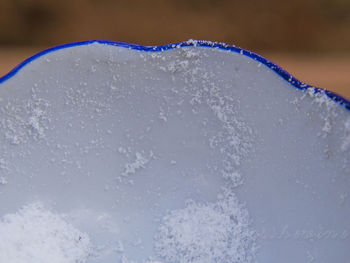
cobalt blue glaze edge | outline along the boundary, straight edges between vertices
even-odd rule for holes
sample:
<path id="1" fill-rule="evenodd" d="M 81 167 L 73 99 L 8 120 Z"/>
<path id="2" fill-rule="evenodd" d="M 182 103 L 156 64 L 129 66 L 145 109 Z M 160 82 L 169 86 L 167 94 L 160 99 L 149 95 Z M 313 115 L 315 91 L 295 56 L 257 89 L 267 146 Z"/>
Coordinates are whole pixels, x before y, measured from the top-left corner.
<path id="1" fill-rule="evenodd" d="M 159 52 L 182 47 L 195 46 L 222 49 L 242 54 L 251 58 L 267 66 L 289 83 L 300 90 L 304 90 L 309 88 L 313 88 L 315 93 L 324 92 L 330 99 L 343 106 L 350 111 L 350 101 L 332 92 L 311 86 L 300 81 L 279 66 L 275 64 L 271 61 L 251 51 L 234 46 L 216 42 L 204 41 L 191 40 L 179 43 L 170 44 L 162 46 L 145 46 L 121 42 L 102 40 L 91 40 L 89 41 L 85 41 L 65 44 L 42 51 L 27 59 L 17 66 L 7 74 L 0 78 L 0 84 L 14 76 L 19 70 L 32 61 L 48 53 L 58 50 L 71 47 L 86 45 L 97 43 L 127 48 L 137 50 L 151 52 Z"/>

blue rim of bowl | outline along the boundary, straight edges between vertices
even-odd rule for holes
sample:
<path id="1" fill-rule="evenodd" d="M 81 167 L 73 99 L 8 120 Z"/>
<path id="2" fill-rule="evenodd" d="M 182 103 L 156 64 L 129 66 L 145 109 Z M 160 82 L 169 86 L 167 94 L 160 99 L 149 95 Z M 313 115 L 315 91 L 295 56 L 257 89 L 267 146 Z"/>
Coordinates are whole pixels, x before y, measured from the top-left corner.
<path id="1" fill-rule="evenodd" d="M 87 41 L 84 41 L 64 44 L 47 49 L 40 52 L 23 61 L 8 73 L 0 78 L 0 84 L 11 78 L 15 75 L 25 66 L 31 62 L 44 55 L 57 50 L 73 47 L 94 44 L 94 43 L 103 44 L 136 50 L 150 52 L 160 52 L 183 47 L 189 47 L 194 46 L 220 49 L 234 52 L 251 58 L 263 64 L 272 70 L 293 86 L 301 90 L 312 89 L 315 94 L 319 93 L 323 93 L 329 97 L 332 100 L 350 111 L 350 101 L 333 92 L 309 85 L 300 81 L 285 70 L 276 64 L 264 57 L 256 53 L 239 47 L 223 43 L 199 40 L 190 40 L 183 42 L 159 46 L 146 46 L 121 42 L 105 40 L 91 40 Z"/>

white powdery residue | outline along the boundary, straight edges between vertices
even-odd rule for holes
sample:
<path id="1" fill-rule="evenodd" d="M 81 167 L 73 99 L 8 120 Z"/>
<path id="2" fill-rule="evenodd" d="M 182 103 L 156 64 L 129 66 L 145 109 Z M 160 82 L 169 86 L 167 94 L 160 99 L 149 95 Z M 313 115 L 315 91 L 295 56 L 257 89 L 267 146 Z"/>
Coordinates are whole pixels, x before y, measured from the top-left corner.
<path id="1" fill-rule="evenodd" d="M 136 158 L 134 162 L 126 164 L 125 167 L 125 169 L 122 175 L 124 176 L 128 176 L 132 174 L 134 174 L 139 170 L 145 168 L 145 166 L 149 161 L 149 159 L 145 158 L 144 155 L 138 152 L 136 152 Z"/>
<path id="2" fill-rule="evenodd" d="M 193 71 L 190 67 L 186 72 L 183 72 L 184 78 L 189 84 L 189 88 L 192 96 L 189 102 L 193 107 L 192 109 L 193 113 L 197 113 L 197 106 L 204 104 L 210 109 L 222 128 L 218 133 L 210 135 L 209 141 L 210 147 L 218 151 L 221 156 L 223 170 L 221 171 L 224 177 L 231 177 L 237 186 L 242 182 L 241 177 L 232 178 L 238 174 L 236 172 L 243 159 L 248 156 L 253 146 L 252 144 L 254 137 L 253 131 L 239 115 L 239 100 L 232 96 L 224 95 L 224 89 L 216 85 L 219 80 L 214 72 L 208 71 L 200 58 L 195 57 L 191 64 Z M 230 89 L 231 87 L 226 87 Z"/>
<path id="3" fill-rule="evenodd" d="M 7 169 L 7 162 L 2 158 L 0 158 L 0 169 Z"/>
<path id="4" fill-rule="evenodd" d="M 164 109 L 160 108 L 160 110 L 158 118 L 163 121 L 166 122 L 167 122 L 168 118 L 167 115 L 168 115 L 165 111 Z"/>
<path id="5" fill-rule="evenodd" d="M 345 152 L 345 151 L 349 151 L 350 149 L 350 118 L 349 118 L 345 121 L 344 126 L 344 137 L 343 141 L 341 145 L 341 150 Z"/>
<path id="6" fill-rule="evenodd" d="M 252 147 L 252 141 L 253 133 L 250 127 L 246 125 L 243 121 L 239 119 L 233 107 L 233 103 L 229 100 L 220 96 L 215 88 L 212 88 L 210 97 L 207 101 L 208 105 L 222 125 L 224 130 L 209 139 L 210 146 L 213 148 L 217 148 L 223 156 L 222 160 L 224 169 L 222 171 L 222 175 L 226 178 L 230 178 L 234 185 L 235 186 L 242 184 L 242 177 L 236 172 L 237 168 L 241 163 L 243 158 L 247 156 Z"/>
<path id="7" fill-rule="evenodd" d="M 323 136 L 326 136 L 332 132 L 333 127 L 332 120 L 333 122 L 333 117 L 336 117 L 336 113 L 335 108 L 336 103 L 329 98 L 325 93 L 323 90 L 317 90 L 314 88 L 308 88 L 306 91 L 309 96 L 313 99 L 313 103 L 315 103 L 320 107 L 325 108 L 325 112 L 321 113 L 320 112 L 320 117 L 323 121 L 322 132 L 323 130 Z"/>
<path id="8" fill-rule="evenodd" d="M 17 107 L 17 100 L 15 103 L 9 102 L 4 106 L 1 107 L 2 117 L 0 121 L 0 127 L 2 130 L 6 140 L 11 144 L 17 145 L 25 141 L 26 137 L 25 121 L 23 118 L 23 111 L 24 111 L 23 107 Z"/>
<path id="9" fill-rule="evenodd" d="M 121 259 L 121 263 L 137 263 L 135 261 L 129 260 L 124 254 Z"/>
<path id="10" fill-rule="evenodd" d="M 200 104 L 202 103 L 203 92 L 200 90 L 196 90 L 190 101 L 190 103 L 191 105 Z"/>
<path id="11" fill-rule="evenodd" d="M 4 185 L 8 184 L 8 182 L 6 178 L 2 176 L 0 176 L 0 185 Z"/>
<path id="12" fill-rule="evenodd" d="M 13 263 L 48 263 L 81 263 L 86 262 L 90 254 L 91 248 L 89 237 L 75 228 L 64 220 L 63 216 L 57 214 L 45 209 L 41 203 L 35 203 L 23 207 L 17 213 L 5 215 L 0 221 L 0 262 Z"/>
<path id="13" fill-rule="evenodd" d="M 330 120 L 329 118 L 325 118 L 324 121 L 323 128 L 322 126 L 322 131 L 326 133 L 327 134 L 331 133 L 332 129 L 332 125 Z"/>
<path id="14" fill-rule="evenodd" d="M 155 249 L 159 257 L 168 263 L 213 263 L 217 262 L 224 263 L 250 263 L 255 262 L 256 249 L 256 237 L 254 232 L 250 228 L 250 222 L 248 212 L 239 202 L 235 196 L 231 193 L 223 196 L 215 203 L 200 204 L 193 201 L 189 201 L 184 209 L 174 210 L 164 217 L 157 236 L 156 237 Z"/>
<path id="15" fill-rule="evenodd" d="M 306 90 L 308 95 L 313 98 L 315 103 L 321 106 L 323 105 L 327 107 L 327 109 L 333 108 L 335 104 L 335 102 L 330 99 L 325 93 L 323 90 L 317 90 L 314 88 L 309 88 Z"/>
<path id="16" fill-rule="evenodd" d="M 173 74 L 177 72 L 180 72 L 188 70 L 189 66 L 189 61 L 187 60 L 177 60 L 175 61 L 171 61 L 168 65 L 166 69 L 166 71 L 168 71 Z"/>
<path id="17" fill-rule="evenodd" d="M 158 66 L 161 71 L 168 72 L 174 75 L 177 74 L 183 74 L 185 78 L 183 78 L 186 83 L 191 82 L 193 82 L 193 78 L 196 78 L 195 79 L 199 76 L 198 72 L 199 68 L 193 66 L 198 64 L 199 62 L 200 57 L 200 53 L 195 51 L 191 48 L 183 48 L 179 50 L 179 55 L 176 59 L 168 60 L 165 61 L 165 66 L 163 60 L 161 65 Z M 164 56 L 163 58 L 159 59 L 165 60 Z"/>
<path id="18" fill-rule="evenodd" d="M 37 139 L 41 139 L 45 136 L 45 132 L 48 128 L 48 123 L 50 120 L 48 115 L 48 111 L 50 106 L 47 101 L 36 96 L 35 90 L 34 90 L 31 98 L 27 100 L 19 101 L 16 100 L 10 101 L 5 106 L 1 107 L 1 111 L 5 114 L 0 122 L 0 128 L 2 128 L 6 139 L 9 143 L 17 145 L 27 142 L 29 138 Z"/>
<path id="19" fill-rule="evenodd" d="M 307 259 L 308 259 L 307 263 L 311 263 L 316 261 L 314 260 L 316 260 L 314 255 L 310 253 L 312 252 L 308 251 L 307 252 Z"/>
<path id="20" fill-rule="evenodd" d="M 32 111 L 32 115 L 30 116 L 28 120 L 28 124 L 37 134 L 39 138 L 43 138 L 44 136 L 44 128 L 41 124 L 41 121 L 44 116 L 45 116 L 45 112 L 42 109 L 38 108 L 34 108 Z"/>
<path id="21" fill-rule="evenodd" d="M 129 157 L 129 155 L 131 151 L 129 148 L 125 148 L 121 146 L 119 146 L 117 150 L 118 150 L 119 153 L 125 155 L 127 157 Z"/>
<path id="22" fill-rule="evenodd" d="M 344 205 L 346 201 L 346 200 L 349 196 L 349 195 L 346 191 L 344 194 L 343 192 L 340 196 L 340 205 Z"/>
<path id="23" fill-rule="evenodd" d="M 243 178 L 240 173 L 236 172 L 232 172 L 232 171 L 234 168 L 229 166 L 231 164 L 227 164 L 224 166 L 226 169 L 225 168 L 223 172 L 223 178 L 229 180 L 233 187 L 244 184 L 243 183 Z M 227 171 L 229 172 L 225 172 L 225 170 L 229 170 Z M 227 168 L 228 167 L 228 169 Z"/>
<path id="24" fill-rule="evenodd" d="M 180 54 L 185 58 L 189 59 L 193 58 L 197 58 L 200 57 L 200 53 L 194 49 L 192 48 L 187 48 L 189 47 L 181 49 L 181 53 Z"/>
<path id="25" fill-rule="evenodd" d="M 198 42 L 198 40 L 190 39 L 186 41 L 186 43 L 194 46 L 195 48 L 197 46 Z M 209 43 L 211 43 L 210 41 Z"/>
<path id="26" fill-rule="evenodd" d="M 116 86 L 112 85 L 110 87 L 111 91 L 116 91 L 118 88 Z"/>
<path id="27" fill-rule="evenodd" d="M 114 250 L 119 253 L 123 253 L 124 251 L 124 244 L 120 241 L 118 241 L 116 246 Z"/>
<path id="28" fill-rule="evenodd" d="M 239 104 L 239 99 L 232 95 L 227 95 L 227 90 L 232 90 L 231 86 L 223 87 L 217 84 L 222 82 L 216 71 L 208 70 L 207 66 L 202 58 L 205 57 L 205 52 L 199 52 L 191 47 L 183 47 L 178 50 L 178 56 L 174 59 L 165 61 L 165 65 L 161 61 L 161 70 L 172 73 L 173 76 L 177 75 L 184 83 L 183 87 L 178 89 L 177 94 L 182 94 L 190 97 L 189 102 L 192 107 L 193 114 L 198 114 L 203 110 L 203 106 L 207 106 L 213 114 L 213 124 L 222 126 L 218 133 L 208 133 L 209 144 L 212 149 L 218 152 L 223 163 L 219 167 L 224 167 L 221 172 L 225 178 L 230 177 L 236 186 L 242 183 L 241 177 L 233 178 L 239 174 L 236 174 L 238 167 L 242 162 L 244 158 L 248 157 L 253 148 L 254 133 L 244 120 L 240 115 Z M 163 114 L 159 114 L 161 119 L 166 120 Z M 191 40 L 189 43 L 194 44 Z"/>
<path id="29" fill-rule="evenodd" d="M 225 113 L 224 112 L 223 108 L 219 105 L 212 105 L 211 108 L 219 120 L 223 122 L 227 122 L 227 117 Z"/>
<path id="30" fill-rule="evenodd" d="M 111 109 L 111 102 L 114 98 L 114 96 L 106 97 L 104 92 L 99 89 L 95 89 L 91 90 L 86 87 L 88 84 L 85 82 L 81 82 L 80 87 L 72 88 L 65 92 L 65 105 L 73 107 L 77 113 L 85 115 L 90 114 L 90 118 L 92 119 L 100 117 L 106 112 Z M 99 87 L 105 87 L 103 84 Z M 106 85 L 110 85 L 108 82 Z"/>
<path id="31" fill-rule="evenodd" d="M 35 139 L 40 139 L 44 138 L 45 134 L 45 130 L 47 130 L 48 129 L 47 124 L 50 120 L 49 119 L 48 113 L 50 106 L 50 105 L 48 101 L 42 98 L 38 97 L 36 88 L 32 88 L 32 94 L 31 98 L 26 104 L 26 110 L 29 117 L 27 120 L 26 124 L 29 128 L 27 133 Z"/>

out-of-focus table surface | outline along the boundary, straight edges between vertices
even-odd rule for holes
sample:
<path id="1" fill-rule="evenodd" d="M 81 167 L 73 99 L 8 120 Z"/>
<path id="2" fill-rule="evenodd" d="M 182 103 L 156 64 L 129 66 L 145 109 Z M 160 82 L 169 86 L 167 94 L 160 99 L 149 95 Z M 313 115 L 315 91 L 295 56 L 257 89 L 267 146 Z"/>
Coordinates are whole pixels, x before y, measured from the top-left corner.
<path id="1" fill-rule="evenodd" d="M 349 99 L 350 99 L 350 54 L 323 55 L 305 54 L 279 53 L 271 52 L 258 52 L 286 70 L 291 74 L 300 80 L 308 84 L 335 92 Z M 4 75 L 24 60 L 46 48 L 36 47 L 38 48 L 0 48 L 0 76 Z"/>

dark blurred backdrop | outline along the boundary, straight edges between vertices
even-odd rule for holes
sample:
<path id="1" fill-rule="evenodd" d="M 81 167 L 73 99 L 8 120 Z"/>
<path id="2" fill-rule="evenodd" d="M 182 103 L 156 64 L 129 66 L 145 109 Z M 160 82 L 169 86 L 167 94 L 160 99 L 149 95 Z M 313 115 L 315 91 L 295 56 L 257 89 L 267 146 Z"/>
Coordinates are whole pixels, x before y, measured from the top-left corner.
<path id="1" fill-rule="evenodd" d="M 272 0 L 159 0 L 152 1 L 138 0 L 120 1 L 116 0 L 0 0 L 0 45 L 53 45 L 68 42 L 91 39 L 107 39 L 151 45 L 155 45 L 186 40 L 191 38 L 234 43 L 249 49 L 264 50 L 279 50 L 317 52 L 335 52 L 350 51 L 350 0 L 294 0 L 290 1 Z"/>
<path id="2" fill-rule="evenodd" d="M 6 51 L 0 52 L 0 63 L 5 64 L 6 59 L 11 59 L 11 54 L 26 54 L 63 43 L 94 39 L 113 40 L 148 45 L 158 45 L 182 41 L 192 38 L 224 42 L 237 45 L 263 54 L 285 67 L 292 73 L 300 67 L 294 63 L 298 57 L 317 66 L 325 56 L 343 60 L 350 57 L 350 0 L 236 0 L 129 0 L 125 1 L 113 0 L 0 0 L 0 48 Z M 350 70 L 350 62 L 344 62 L 346 67 Z M 317 76 L 312 82 L 318 84 Z M 301 78 L 303 73 L 296 73 Z M 350 85 L 350 80 L 343 85 Z M 289 59 L 290 63 L 286 59 L 285 53 Z M 26 53 L 23 49 L 27 50 L 31 50 Z"/>

